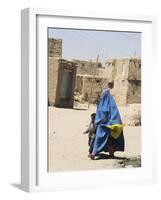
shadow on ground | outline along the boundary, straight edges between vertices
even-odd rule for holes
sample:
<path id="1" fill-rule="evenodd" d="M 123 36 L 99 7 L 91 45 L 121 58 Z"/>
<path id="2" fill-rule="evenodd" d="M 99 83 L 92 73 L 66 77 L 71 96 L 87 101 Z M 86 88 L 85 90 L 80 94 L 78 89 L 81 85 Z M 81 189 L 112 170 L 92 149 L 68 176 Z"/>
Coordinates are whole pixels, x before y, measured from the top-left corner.
<path id="1" fill-rule="evenodd" d="M 108 159 L 112 159 L 118 161 L 118 163 L 120 166 L 120 167 L 124 168 L 137 167 L 141 167 L 141 157 L 139 156 L 127 158 L 128 157 L 122 157 L 116 156 L 112 157 L 107 154 L 101 153 L 100 155 L 99 153 L 95 159 L 96 160 Z"/>
<path id="2" fill-rule="evenodd" d="M 110 155 L 102 153 L 98 154 L 96 159 L 94 160 L 108 159 L 112 159 L 123 160 L 128 158 L 125 157 L 121 157 L 115 156 L 111 157 Z"/>
<path id="3" fill-rule="evenodd" d="M 141 167 L 141 156 L 136 156 L 138 157 L 134 157 L 128 158 L 119 162 L 120 166 L 123 168 L 132 168 Z"/>

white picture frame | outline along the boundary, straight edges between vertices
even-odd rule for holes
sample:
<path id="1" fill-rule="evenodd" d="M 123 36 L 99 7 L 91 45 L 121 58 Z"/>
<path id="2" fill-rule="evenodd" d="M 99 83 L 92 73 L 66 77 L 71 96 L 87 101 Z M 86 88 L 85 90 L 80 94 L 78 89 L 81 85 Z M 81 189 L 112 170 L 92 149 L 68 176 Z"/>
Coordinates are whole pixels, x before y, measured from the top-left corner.
<path id="1" fill-rule="evenodd" d="M 156 182 L 156 162 L 155 133 L 153 133 L 153 138 L 149 136 L 153 128 L 151 124 L 154 122 L 152 106 L 153 103 L 152 96 L 148 96 L 149 89 L 151 90 L 152 86 L 149 82 L 152 66 L 155 67 L 156 35 L 156 20 L 155 16 L 133 15 L 114 14 L 98 12 L 92 12 L 68 10 L 57 10 L 28 8 L 23 10 L 21 14 L 21 67 L 22 65 L 21 72 L 21 185 L 22 189 L 29 192 L 38 191 L 51 191 L 67 189 L 81 189 L 101 187 L 114 186 L 125 184 L 125 185 L 146 184 L 151 184 Z M 143 134 L 142 139 L 142 168 L 121 170 L 122 169 L 109 170 L 77 172 L 63 172 L 52 174 L 47 172 L 47 114 L 46 110 L 47 102 L 47 59 L 47 36 L 45 37 L 47 27 L 51 27 L 53 26 L 73 28 L 87 28 L 89 29 L 96 28 L 100 30 L 107 29 L 108 25 L 112 29 L 119 30 L 138 31 L 142 32 L 142 105 L 142 130 Z"/>

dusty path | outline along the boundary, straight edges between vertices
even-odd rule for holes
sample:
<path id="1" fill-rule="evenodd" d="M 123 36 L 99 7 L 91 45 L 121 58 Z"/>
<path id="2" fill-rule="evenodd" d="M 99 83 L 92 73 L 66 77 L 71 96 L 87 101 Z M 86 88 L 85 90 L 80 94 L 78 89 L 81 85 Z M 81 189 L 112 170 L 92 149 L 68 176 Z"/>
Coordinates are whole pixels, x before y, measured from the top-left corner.
<path id="1" fill-rule="evenodd" d="M 115 155 L 121 158 L 120 159 L 107 159 L 91 160 L 87 157 L 88 153 L 88 144 L 87 146 L 88 136 L 83 134 L 82 134 L 86 129 L 89 123 L 90 118 L 90 114 L 95 111 L 95 107 L 92 107 L 88 110 L 61 109 L 53 107 L 49 107 L 49 171 L 73 171 L 84 170 L 99 169 L 112 168 L 116 168 L 121 167 L 119 163 L 123 157 L 131 158 L 140 155 L 141 147 L 140 149 L 141 143 L 141 127 L 135 127 L 129 126 L 124 128 L 125 146 L 125 152 L 116 152 Z"/>

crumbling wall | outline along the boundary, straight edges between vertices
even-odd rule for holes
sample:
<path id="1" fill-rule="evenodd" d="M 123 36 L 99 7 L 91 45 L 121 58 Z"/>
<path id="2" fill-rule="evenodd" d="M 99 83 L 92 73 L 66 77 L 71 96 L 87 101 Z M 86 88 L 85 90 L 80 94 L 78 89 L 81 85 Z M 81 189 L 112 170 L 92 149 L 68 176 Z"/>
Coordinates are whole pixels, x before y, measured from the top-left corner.
<path id="1" fill-rule="evenodd" d="M 61 59 L 62 57 L 62 39 L 58 39 L 50 38 L 48 40 L 48 55 L 49 57 L 53 57 Z"/>
<path id="2" fill-rule="evenodd" d="M 91 60 L 87 61 L 83 60 L 77 60 L 67 61 L 67 65 L 72 65 L 76 66 L 77 65 L 75 93 L 75 100 L 82 102 L 90 99 L 91 103 L 96 103 L 101 94 L 103 89 L 108 87 L 107 86 L 110 81 L 113 86 L 112 93 L 116 101 L 119 105 L 123 105 L 135 103 L 141 103 L 141 58 L 133 57 L 129 58 L 121 58 L 109 59 L 104 68 L 100 62 L 96 63 Z M 49 38 L 48 41 L 48 85 L 49 105 L 53 105 L 55 104 L 57 89 L 59 89 L 58 85 L 60 80 L 58 80 L 59 62 L 62 57 L 62 39 L 57 39 Z"/>
<path id="3" fill-rule="evenodd" d="M 101 95 L 103 89 L 107 87 L 108 80 L 105 78 L 98 77 L 94 77 L 89 75 L 77 75 L 76 78 L 75 95 L 75 100 L 82 102 L 88 102 L 90 98 L 90 103 L 97 103 Z"/>
<path id="4" fill-rule="evenodd" d="M 53 57 L 49 57 L 48 60 L 48 103 L 50 106 L 54 106 L 56 98 L 56 94 L 58 81 L 58 77 L 59 63 L 59 59 L 57 59 Z"/>
<path id="5" fill-rule="evenodd" d="M 48 38 L 48 103 L 50 106 L 54 106 L 56 98 L 56 93 L 58 81 L 58 77 L 59 63 L 59 59 L 63 58 L 62 57 L 62 39 L 58 39 Z"/>
<path id="6" fill-rule="evenodd" d="M 120 105 L 124 105 L 134 103 L 141 103 L 141 59 L 139 58 L 122 58 L 120 59 L 109 59 L 105 67 L 105 71 L 103 75 L 103 77 L 107 77 L 108 81 L 113 83 L 113 86 L 112 93 L 115 98 L 116 102 Z"/>
<path id="7" fill-rule="evenodd" d="M 141 103 L 141 81 L 139 80 L 129 80 L 128 83 L 127 99 L 127 101 L 128 104 L 137 103 Z"/>
<path id="8" fill-rule="evenodd" d="M 108 59 L 110 60 L 106 63 L 105 68 L 105 74 L 109 80 L 111 79 L 112 81 L 117 80 L 124 80 L 128 79 L 129 62 L 129 59 L 122 58 L 124 59 Z"/>
<path id="9" fill-rule="evenodd" d="M 141 59 L 140 59 L 132 58 L 134 59 L 130 59 L 129 65 L 128 80 L 140 80 L 141 82 Z"/>
<path id="10" fill-rule="evenodd" d="M 128 104 L 137 103 L 141 103 L 141 59 L 140 59 L 132 58 L 134 59 L 130 59 L 129 67 L 128 80 L 128 85 L 127 98 L 127 102 Z"/>
<path id="11" fill-rule="evenodd" d="M 114 81 L 114 87 L 111 91 L 111 92 L 115 99 L 117 104 L 120 105 L 126 105 L 127 103 L 127 98 L 128 84 L 128 80 L 118 80 L 118 79 Z"/>
<path id="12" fill-rule="evenodd" d="M 114 97 L 116 101 L 119 105 L 124 105 L 127 103 L 127 99 L 128 83 L 128 75 L 129 59 L 109 59 L 107 63 L 106 62 L 104 77 L 105 75 L 108 79 L 113 85 L 112 91 L 111 92 Z"/>
<path id="13" fill-rule="evenodd" d="M 99 73 L 99 68 L 103 67 L 102 66 L 102 64 L 100 62 L 96 64 L 96 62 L 89 61 L 77 60 L 73 59 L 72 61 L 76 63 L 78 67 L 77 70 L 77 74 L 86 75 L 97 75 L 98 77 Z"/>
<path id="14" fill-rule="evenodd" d="M 53 57 L 49 57 L 48 60 L 48 102 L 49 106 L 67 107 L 71 107 L 73 106 L 74 98 L 74 91 L 76 75 L 76 64 L 70 61 L 62 59 L 58 59 Z M 71 88 L 69 84 L 67 84 L 67 88 L 71 90 L 69 99 L 65 100 L 65 99 L 63 100 L 61 96 L 62 88 L 64 88 L 63 84 L 64 70 L 70 70 L 72 75 L 71 80 Z"/>

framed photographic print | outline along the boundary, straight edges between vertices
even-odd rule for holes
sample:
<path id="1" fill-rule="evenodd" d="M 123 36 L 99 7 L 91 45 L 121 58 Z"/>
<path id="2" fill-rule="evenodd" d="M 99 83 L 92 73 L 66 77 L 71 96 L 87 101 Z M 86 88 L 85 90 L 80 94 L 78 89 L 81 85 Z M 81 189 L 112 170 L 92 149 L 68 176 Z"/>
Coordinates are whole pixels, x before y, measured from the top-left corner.
<path id="1" fill-rule="evenodd" d="M 151 76 L 152 70 L 155 65 L 155 50 L 156 38 L 155 33 L 156 21 L 154 16 L 141 16 L 104 13 L 96 13 L 80 11 L 69 11 L 31 8 L 22 10 L 21 31 L 22 56 L 21 63 L 22 67 L 21 74 L 21 120 L 21 152 L 21 188 L 29 192 L 36 191 L 49 191 L 68 189 L 79 189 L 114 186 L 125 184 L 145 184 L 154 183 L 156 179 L 155 158 L 155 135 L 153 127 L 154 122 L 152 106 L 154 96 L 148 92 L 152 91 Z"/>

